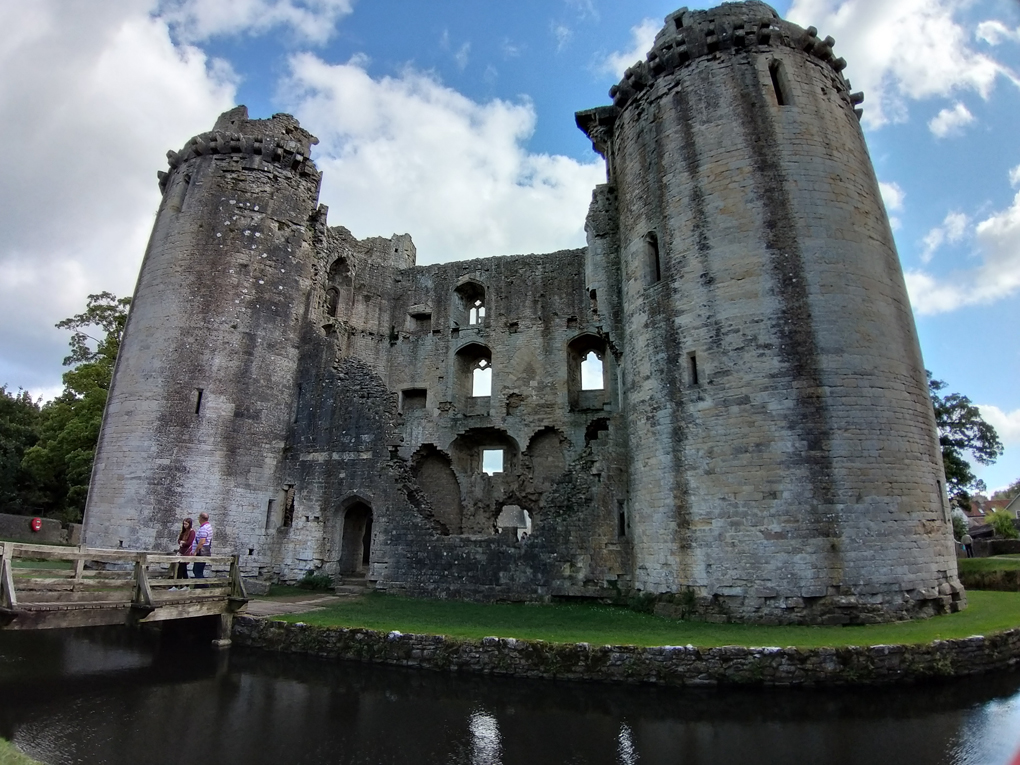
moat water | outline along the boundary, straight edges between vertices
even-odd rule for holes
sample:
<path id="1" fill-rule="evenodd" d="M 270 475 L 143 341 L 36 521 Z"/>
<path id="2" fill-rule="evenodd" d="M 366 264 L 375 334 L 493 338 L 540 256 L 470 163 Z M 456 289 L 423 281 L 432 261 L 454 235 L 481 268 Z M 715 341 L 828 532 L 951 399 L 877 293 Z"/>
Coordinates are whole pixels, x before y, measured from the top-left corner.
<path id="1" fill-rule="evenodd" d="M 0 634 L 0 734 L 44 763 L 188 763 L 414 765 L 526 765 L 771 763 L 1007 765 L 1020 748 L 1020 671 L 898 688 L 856 689 L 665 689 L 532 681 L 421 672 L 243 650 L 215 651 L 201 630 L 179 628 L 162 633 L 112 629 Z"/>

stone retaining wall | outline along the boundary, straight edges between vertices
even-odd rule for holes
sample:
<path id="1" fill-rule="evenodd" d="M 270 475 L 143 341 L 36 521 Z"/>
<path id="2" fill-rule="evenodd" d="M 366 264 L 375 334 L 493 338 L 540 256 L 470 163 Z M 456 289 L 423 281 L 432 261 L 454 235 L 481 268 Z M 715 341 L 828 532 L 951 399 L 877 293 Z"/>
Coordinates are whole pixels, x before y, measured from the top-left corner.
<path id="1" fill-rule="evenodd" d="M 66 535 L 59 520 L 42 518 L 42 525 L 38 533 L 31 530 L 31 522 L 35 516 L 6 514 L 0 514 L 0 539 L 35 544 L 58 544 L 67 542 Z"/>
<path id="2" fill-rule="evenodd" d="M 336 627 L 317 627 L 243 616 L 234 620 L 233 639 L 239 645 L 276 651 L 444 671 L 457 671 L 548 679 L 655 684 L 669 686 L 706 686 L 726 684 L 811 685 L 883 684 L 980 673 L 1016 665 L 1020 659 L 1020 628 L 993 635 L 934 642 L 930 644 L 808 649 L 724 647 L 719 648 L 606 646 L 552 643 L 492 637 L 475 640 Z"/>

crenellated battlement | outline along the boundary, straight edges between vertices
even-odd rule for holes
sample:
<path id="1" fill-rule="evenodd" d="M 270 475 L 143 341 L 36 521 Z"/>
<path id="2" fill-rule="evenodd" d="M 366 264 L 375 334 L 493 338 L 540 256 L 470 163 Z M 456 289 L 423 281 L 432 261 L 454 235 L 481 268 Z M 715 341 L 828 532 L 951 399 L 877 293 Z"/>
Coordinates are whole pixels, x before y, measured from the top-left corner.
<path id="1" fill-rule="evenodd" d="M 729 3 L 706 11 L 693 11 L 683 8 L 668 16 L 644 62 L 640 62 L 627 69 L 622 80 L 608 91 L 615 107 L 621 110 L 639 94 L 652 85 L 658 77 L 672 73 L 698 59 L 728 52 L 738 52 L 756 48 L 785 47 L 801 51 L 829 65 L 834 73 L 833 84 L 840 96 L 855 106 L 863 100 L 863 94 L 850 93 L 850 83 L 841 75 L 847 61 L 833 55 L 835 40 L 831 37 L 819 38 L 816 27 L 802 28 L 781 18 L 769 5 L 755 0 Z"/>
<path id="2" fill-rule="evenodd" d="M 241 105 L 222 114 L 211 131 L 192 137 L 179 152 L 168 151 L 167 156 L 170 172 L 158 172 L 160 190 L 165 192 L 171 174 L 184 163 L 198 156 L 219 155 L 233 155 L 257 157 L 262 161 L 301 175 L 319 177 L 319 172 L 310 158 L 310 148 L 318 143 L 318 139 L 300 126 L 298 120 L 288 114 L 278 114 L 268 119 L 249 120 L 246 106 Z"/>

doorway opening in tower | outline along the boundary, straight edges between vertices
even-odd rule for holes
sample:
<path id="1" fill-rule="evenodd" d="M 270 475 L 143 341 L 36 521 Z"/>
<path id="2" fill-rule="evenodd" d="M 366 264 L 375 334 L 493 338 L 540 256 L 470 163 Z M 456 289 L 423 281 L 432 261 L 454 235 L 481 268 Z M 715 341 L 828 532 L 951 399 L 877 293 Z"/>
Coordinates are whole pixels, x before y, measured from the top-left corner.
<path id="1" fill-rule="evenodd" d="M 372 509 L 368 504 L 358 501 L 351 505 L 344 513 L 342 527 L 341 549 L 338 570 L 341 575 L 361 574 L 367 570 L 371 557 Z"/>

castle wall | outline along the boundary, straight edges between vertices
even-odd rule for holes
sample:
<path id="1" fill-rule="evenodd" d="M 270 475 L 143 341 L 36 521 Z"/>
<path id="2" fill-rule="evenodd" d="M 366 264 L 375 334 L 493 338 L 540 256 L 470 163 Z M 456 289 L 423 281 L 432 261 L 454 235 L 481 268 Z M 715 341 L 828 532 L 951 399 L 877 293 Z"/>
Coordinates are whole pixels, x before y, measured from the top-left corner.
<path id="1" fill-rule="evenodd" d="M 273 574 L 293 578 L 312 568 L 340 574 L 346 509 L 359 501 L 372 507 L 371 565 L 364 572 L 381 588 L 406 592 L 483 597 L 534 597 L 616 588 L 629 571 L 629 546 L 618 515 L 626 510 L 611 487 L 621 484 L 619 448 L 625 431 L 616 403 L 615 363 L 598 334 L 602 324 L 585 287 L 584 251 L 497 258 L 406 269 L 339 229 L 327 233 L 318 317 L 309 322 L 300 382 L 302 395 L 286 479 L 297 487 L 293 527 L 280 529 L 281 549 L 271 565 Z M 581 349 L 599 348 L 604 356 L 604 390 L 582 391 L 571 372 L 580 363 L 575 347 L 581 338 Z M 341 305 L 331 318 L 325 292 L 334 287 L 337 259 L 344 259 L 354 295 L 369 297 Z M 521 542 L 512 530 L 497 531 L 497 521 L 508 504 L 527 512 L 532 522 L 528 540 Z M 470 363 L 482 354 L 493 371 L 490 396 L 471 396 Z M 503 472 L 483 473 L 482 449 L 503 450 Z M 463 293 L 485 305 L 484 317 L 473 323 Z"/>
<path id="2" fill-rule="evenodd" d="M 619 206 L 625 320 L 624 401 L 631 415 L 630 499 L 635 519 L 635 580 L 640 587 L 661 592 L 693 587 L 706 606 L 750 618 L 785 619 L 784 613 L 806 610 L 836 621 L 848 617 L 824 611 L 835 602 L 861 615 L 942 607 L 958 586 L 931 407 L 910 308 L 887 220 L 846 83 L 830 62 L 806 50 L 822 41 L 772 15 L 759 37 L 761 5 L 752 3 L 672 16 L 655 44 L 660 61 L 683 41 L 690 61 L 656 77 L 650 69 L 631 73 L 620 88 L 610 153 Z M 732 49 L 710 55 L 727 41 Z"/>

